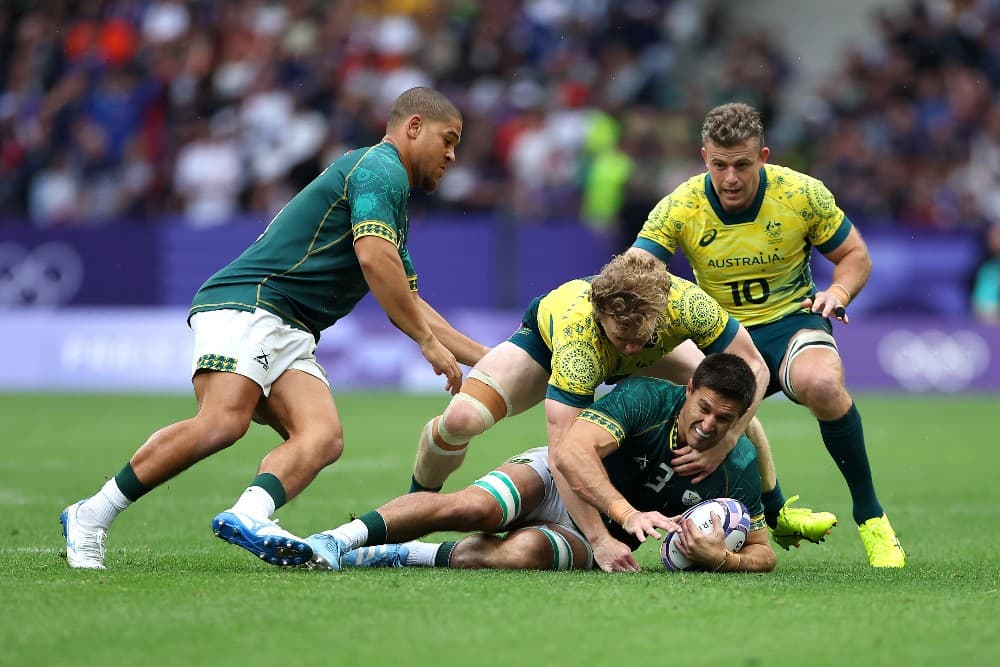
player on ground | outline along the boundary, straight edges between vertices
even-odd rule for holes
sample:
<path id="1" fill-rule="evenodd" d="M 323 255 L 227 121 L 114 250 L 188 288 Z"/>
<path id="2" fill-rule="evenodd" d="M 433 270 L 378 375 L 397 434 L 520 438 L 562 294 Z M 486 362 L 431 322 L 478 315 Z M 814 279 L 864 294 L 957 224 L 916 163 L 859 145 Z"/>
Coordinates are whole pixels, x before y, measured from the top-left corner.
<path id="1" fill-rule="evenodd" d="M 707 352 L 727 351 L 745 358 L 758 380 L 758 394 L 733 435 L 733 440 L 742 433 L 768 382 L 765 365 L 745 330 L 712 299 L 689 281 L 671 276 L 664 265 L 649 257 L 617 256 L 596 277 L 570 281 L 533 301 L 525 312 L 521 328 L 481 359 L 473 368 L 459 394 L 452 399 L 443 414 L 431 420 L 422 431 L 410 491 L 439 490 L 451 472 L 460 466 L 471 438 L 487 430 L 504 417 L 517 414 L 545 400 L 548 446 L 555 451 L 562 436 L 582 409 L 592 404 L 597 387 L 637 372 L 663 377 L 664 357 L 683 341 L 690 340 Z M 573 518 L 597 551 L 600 566 L 622 567 L 632 550 L 606 532 L 598 514 L 567 490 L 557 472 L 560 492 Z"/>
<path id="2" fill-rule="evenodd" d="M 106 531 L 119 513 L 148 492 L 204 458 L 236 442 L 246 433 L 252 419 L 271 425 L 285 441 L 262 460 L 258 474 L 231 509 L 214 517 L 211 527 L 218 536 L 271 562 L 303 563 L 311 557 L 309 546 L 271 520 L 272 513 L 301 492 L 322 468 L 338 460 L 343 448 L 343 430 L 324 369 L 317 362 L 314 351 L 321 332 L 345 316 L 370 289 L 392 322 L 417 343 L 434 372 L 446 376 L 446 388 L 457 393 L 463 377 L 458 362 L 473 365 L 487 349 L 455 330 L 417 294 L 416 274 L 407 249 L 408 224 L 407 205 L 411 187 L 431 192 L 454 159 L 462 131 L 462 115 L 448 99 L 430 88 L 413 88 L 400 95 L 390 111 L 385 139 L 377 145 L 352 151 L 332 163 L 277 214 L 257 240 L 238 258 L 211 277 L 195 295 L 189 321 L 194 334 L 193 384 L 199 410 L 194 417 L 156 431 L 114 478 L 91 497 L 69 506 L 61 515 L 70 567 L 103 569 Z"/>
<path id="3" fill-rule="evenodd" d="M 578 415 L 554 454 L 546 446 L 519 454 L 459 492 L 444 494 L 418 492 L 397 498 L 336 529 L 307 538 L 313 549 L 315 564 L 321 567 L 418 565 L 460 568 L 546 569 L 563 570 L 593 568 L 595 550 L 571 519 L 553 480 L 552 467 L 559 470 L 579 496 L 601 514 L 607 529 L 634 549 L 649 537 L 660 539 L 659 529 L 682 534 L 682 552 L 704 568 L 713 571 L 771 571 L 776 563 L 763 516 L 755 449 L 744 435 L 716 471 L 697 483 L 675 474 L 670 465 L 674 449 L 687 445 L 701 450 L 716 446 L 756 399 L 755 377 L 746 362 L 738 356 L 723 353 L 706 356 L 685 388 L 656 378 L 630 377 Z M 747 543 L 738 554 L 726 550 L 721 524 L 710 535 L 703 535 L 689 519 L 678 525 L 676 516 L 700 501 L 723 496 L 735 497 L 747 506 L 753 519 Z M 408 541 L 439 530 L 483 532 L 456 541 L 436 544 Z M 605 570 L 637 571 L 639 567 L 630 551 L 619 567 L 598 563 Z"/>
<path id="4" fill-rule="evenodd" d="M 871 272 L 871 259 L 862 237 L 820 181 L 787 168 L 766 163 L 769 156 L 758 111 L 744 104 L 730 103 L 709 111 L 702 127 L 702 155 L 708 171 L 686 181 L 656 205 L 629 253 L 658 257 L 666 264 L 678 247 L 691 263 L 698 283 L 746 327 L 768 364 L 771 379 L 767 394 L 783 391 L 789 398 L 808 407 L 818 421 L 823 442 L 845 478 L 853 500 L 853 514 L 872 567 L 904 567 L 905 555 L 875 493 L 859 412 L 845 386 L 843 368 L 832 332 L 831 316 L 847 324 L 846 307 L 864 286 Z M 809 262 L 814 245 L 834 266 L 832 283 L 821 291 L 813 282 Z M 785 503 L 778 484 L 772 493 L 764 493 L 764 506 L 769 512 Z"/>

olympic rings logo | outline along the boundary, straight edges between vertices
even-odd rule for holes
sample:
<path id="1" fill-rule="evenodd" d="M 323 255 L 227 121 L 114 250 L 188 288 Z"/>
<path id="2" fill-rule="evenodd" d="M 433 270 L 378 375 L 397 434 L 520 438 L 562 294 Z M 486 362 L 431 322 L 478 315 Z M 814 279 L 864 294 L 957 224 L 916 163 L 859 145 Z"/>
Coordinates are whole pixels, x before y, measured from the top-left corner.
<path id="1" fill-rule="evenodd" d="M 896 330 L 887 334 L 878 342 L 878 358 L 880 366 L 906 389 L 912 391 L 938 390 L 948 392 L 957 392 L 963 390 L 977 377 L 983 374 L 990 364 L 990 349 L 983 337 L 973 331 L 963 330 L 947 333 L 936 330 L 928 330 L 917 333 L 906 330 Z"/>
<path id="2" fill-rule="evenodd" d="M 32 306 L 37 307 L 53 307 L 66 304 L 79 292 L 84 276 L 84 262 L 77 250 L 64 242 L 47 242 L 30 249 L 16 243 L 0 243 L 0 308 Z"/>

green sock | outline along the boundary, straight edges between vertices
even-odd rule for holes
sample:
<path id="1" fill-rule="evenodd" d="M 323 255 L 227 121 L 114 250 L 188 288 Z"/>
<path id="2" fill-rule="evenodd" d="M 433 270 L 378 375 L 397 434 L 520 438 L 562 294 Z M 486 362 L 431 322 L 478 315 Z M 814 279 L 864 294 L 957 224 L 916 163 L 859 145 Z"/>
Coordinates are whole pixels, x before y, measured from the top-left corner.
<path id="1" fill-rule="evenodd" d="M 882 516 L 883 510 L 877 498 L 873 483 L 869 461 L 867 456 L 861 418 L 854 403 L 843 417 L 830 421 L 819 421 L 820 430 L 825 446 L 847 482 L 853 503 L 853 518 L 858 525 L 871 518 Z"/>
<path id="2" fill-rule="evenodd" d="M 285 490 L 279 479 L 274 475 L 270 473 L 259 473 L 251 483 L 250 486 L 257 486 L 263 488 L 273 499 L 276 510 L 286 504 L 287 498 Z"/>
<path id="3" fill-rule="evenodd" d="M 452 554 L 457 544 L 455 541 L 449 541 L 441 544 L 434 559 L 434 567 L 449 567 Z"/>
<path id="4" fill-rule="evenodd" d="M 115 477 L 116 482 L 123 495 L 131 501 L 135 501 L 153 489 L 141 483 L 136 476 L 131 463 L 127 463 Z"/>
<path id="5" fill-rule="evenodd" d="M 357 517 L 368 529 L 368 537 L 365 543 L 367 545 L 377 545 L 386 543 L 387 535 L 387 527 L 384 518 L 376 510 L 372 510 L 361 516 Z"/>
<path id="6" fill-rule="evenodd" d="M 776 479 L 775 487 L 769 491 L 762 492 L 761 497 L 764 508 L 765 519 L 768 525 L 772 528 L 776 527 L 777 518 L 779 513 L 785 502 L 785 498 L 781 489 L 780 484 Z"/>

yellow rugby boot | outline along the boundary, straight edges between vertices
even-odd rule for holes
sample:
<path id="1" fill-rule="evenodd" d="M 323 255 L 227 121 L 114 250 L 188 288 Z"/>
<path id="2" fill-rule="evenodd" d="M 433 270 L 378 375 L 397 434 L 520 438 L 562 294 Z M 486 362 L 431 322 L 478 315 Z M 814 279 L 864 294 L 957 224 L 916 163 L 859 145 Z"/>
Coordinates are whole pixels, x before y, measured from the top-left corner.
<path id="1" fill-rule="evenodd" d="M 866 550 L 870 565 L 879 568 L 902 568 L 905 564 L 905 554 L 892 527 L 884 514 L 880 517 L 875 517 L 858 526 L 859 533 Z"/>
<path id="2" fill-rule="evenodd" d="M 838 523 L 835 515 L 828 512 L 815 512 L 808 508 L 792 508 L 791 504 L 799 500 L 799 496 L 795 495 L 787 500 L 778 515 L 775 527 L 771 529 L 771 536 L 775 543 L 787 551 L 792 546 L 799 548 L 799 542 L 803 539 L 816 543 L 822 542 Z"/>

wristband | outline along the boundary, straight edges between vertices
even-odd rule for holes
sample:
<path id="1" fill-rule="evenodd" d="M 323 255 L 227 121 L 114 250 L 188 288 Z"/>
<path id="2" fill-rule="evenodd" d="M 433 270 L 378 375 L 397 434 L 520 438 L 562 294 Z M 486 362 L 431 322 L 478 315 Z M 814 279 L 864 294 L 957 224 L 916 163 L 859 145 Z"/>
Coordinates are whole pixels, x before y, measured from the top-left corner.
<path id="1" fill-rule="evenodd" d="M 852 297 L 850 291 L 846 287 L 839 283 L 831 283 L 827 291 L 832 288 L 836 287 L 843 291 L 846 297 L 845 305 L 850 302 Z"/>
<path id="2" fill-rule="evenodd" d="M 718 572 L 726 564 L 729 559 L 730 553 L 727 549 L 722 560 L 711 570 L 714 572 Z"/>
<path id="3" fill-rule="evenodd" d="M 608 517 L 623 527 L 625 527 L 625 521 L 633 514 L 638 512 L 625 498 L 620 498 L 610 504 L 606 513 Z"/>

